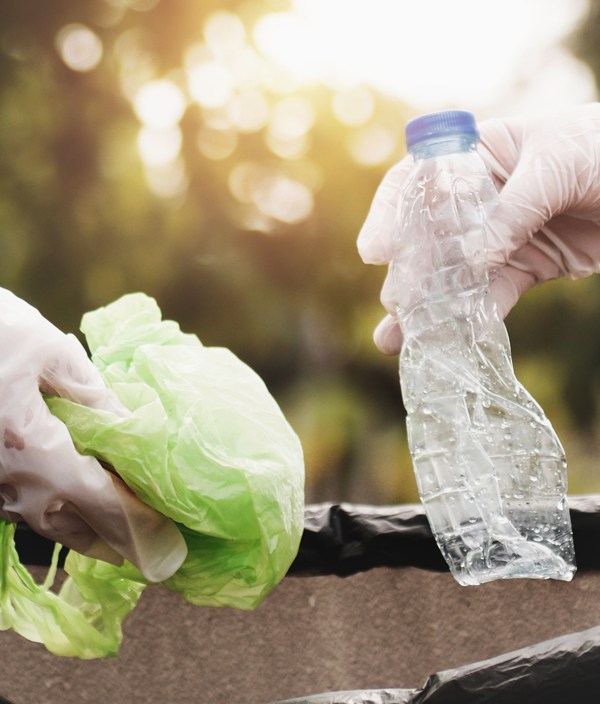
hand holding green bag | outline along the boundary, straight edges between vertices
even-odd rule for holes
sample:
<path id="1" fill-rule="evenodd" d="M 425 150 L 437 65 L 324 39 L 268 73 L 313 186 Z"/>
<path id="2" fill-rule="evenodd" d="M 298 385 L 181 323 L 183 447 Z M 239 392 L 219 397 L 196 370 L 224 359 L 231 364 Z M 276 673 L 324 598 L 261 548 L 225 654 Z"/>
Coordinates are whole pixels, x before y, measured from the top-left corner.
<path id="1" fill-rule="evenodd" d="M 162 320 L 157 303 L 143 294 L 130 294 L 106 307 L 85 315 L 82 324 L 95 365 L 130 414 L 124 417 L 55 397 L 46 399 L 51 412 L 65 423 L 78 450 L 108 462 L 142 501 L 174 521 L 184 537 L 188 552 L 182 566 L 163 584 L 194 604 L 254 609 L 285 575 L 297 551 L 303 527 L 303 457 L 298 439 L 259 376 L 226 349 L 204 347 L 195 336 L 182 333 L 176 323 Z M 1 553 L 0 628 L 11 627 L 31 639 L 43 642 L 51 652 L 88 658 L 108 656 L 117 652 L 122 638 L 121 624 L 149 582 L 130 562 L 118 566 L 70 552 L 64 565 L 69 577 L 57 595 L 43 585 L 36 585 L 20 564 L 12 540 L 13 525 L 3 522 L 0 528 Z"/>

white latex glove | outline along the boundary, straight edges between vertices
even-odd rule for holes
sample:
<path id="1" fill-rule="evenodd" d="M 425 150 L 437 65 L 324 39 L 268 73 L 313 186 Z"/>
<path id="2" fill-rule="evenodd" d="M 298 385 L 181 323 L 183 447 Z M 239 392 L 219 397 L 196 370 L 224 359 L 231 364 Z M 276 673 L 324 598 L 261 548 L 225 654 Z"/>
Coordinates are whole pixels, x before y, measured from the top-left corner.
<path id="1" fill-rule="evenodd" d="M 536 284 L 559 277 L 580 278 L 600 271 L 600 103 L 593 103 L 548 114 L 483 121 L 479 126 L 481 137 L 479 150 L 500 192 L 500 201 L 488 222 L 488 258 L 490 274 L 490 295 L 497 305 L 501 316 L 505 317 L 523 293 Z M 366 263 L 387 264 L 391 258 L 395 214 L 406 178 L 412 166 L 412 158 L 407 156 L 387 173 L 379 187 L 358 238 L 359 253 Z M 403 337 L 395 317 L 393 285 L 389 274 L 382 288 L 382 301 L 389 314 L 381 322 L 374 332 L 375 343 L 385 354 L 398 354 Z"/>
<path id="2" fill-rule="evenodd" d="M 4 289 L 0 289 L 0 517 L 10 521 L 23 520 L 37 533 L 86 555 L 117 564 L 125 558 L 138 567 L 148 580 L 163 581 L 179 568 L 187 552 L 184 540 L 174 523 L 140 501 L 118 477 L 102 468 L 96 459 L 78 454 L 65 425 L 49 412 L 40 391 L 62 396 L 77 402 L 121 415 L 129 413 L 106 386 L 82 346 L 73 335 L 65 335 L 48 321 L 34 308 Z"/>

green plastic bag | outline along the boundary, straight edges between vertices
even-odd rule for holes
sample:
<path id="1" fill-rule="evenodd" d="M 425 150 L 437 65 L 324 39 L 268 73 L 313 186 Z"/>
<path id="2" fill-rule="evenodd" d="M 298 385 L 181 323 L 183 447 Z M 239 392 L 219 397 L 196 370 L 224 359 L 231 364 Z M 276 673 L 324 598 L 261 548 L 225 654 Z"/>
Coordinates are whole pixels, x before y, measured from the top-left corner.
<path id="1" fill-rule="evenodd" d="M 196 336 L 182 333 L 174 321 L 163 321 L 156 302 L 143 294 L 129 294 L 104 308 L 84 315 L 82 325 L 95 364 L 131 415 L 125 418 L 53 397 L 46 400 L 51 411 L 67 425 L 78 451 L 106 460 L 142 500 L 176 522 L 186 541 L 189 554 L 179 570 L 163 584 L 195 605 L 255 608 L 285 575 L 298 550 L 303 524 L 304 467 L 301 444 L 259 376 L 227 349 L 204 347 Z M 14 546 L 13 525 L 0 521 L 0 629 L 12 628 L 29 639 L 44 643 L 51 652 L 85 658 L 105 657 L 119 652 L 122 621 L 135 606 L 148 581 L 127 561 L 120 567 L 69 552 L 64 567 L 69 576 L 57 593 L 50 590 L 54 566 L 44 584 L 38 586 L 20 563 Z"/>

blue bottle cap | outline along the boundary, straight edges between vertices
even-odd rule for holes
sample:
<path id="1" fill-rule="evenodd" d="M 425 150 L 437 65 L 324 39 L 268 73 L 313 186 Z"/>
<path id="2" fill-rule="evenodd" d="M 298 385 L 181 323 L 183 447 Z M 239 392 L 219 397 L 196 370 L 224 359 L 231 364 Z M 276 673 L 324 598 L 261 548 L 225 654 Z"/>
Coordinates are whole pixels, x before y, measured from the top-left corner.
<path id="1" fill-rule="evenodd" d="M 405 127 L 406 143 L 409 149 L 416 144 L 423 141 L 448 136 L 457 136 L 461 135 L 472 136 L 474 140 L 478 141 L 480 137 L 474 115 L 468 111 L 456 110 L 449 110 L 423 115 L 408 122 Z"/>

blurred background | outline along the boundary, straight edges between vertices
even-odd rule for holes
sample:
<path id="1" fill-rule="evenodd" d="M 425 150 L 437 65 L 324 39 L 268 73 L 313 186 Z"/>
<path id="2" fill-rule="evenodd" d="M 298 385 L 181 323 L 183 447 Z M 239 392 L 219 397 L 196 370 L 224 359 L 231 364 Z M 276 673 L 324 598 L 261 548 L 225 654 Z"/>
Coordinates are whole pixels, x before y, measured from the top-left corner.
<path id="1" fill-rule="evenodd" d="M 26 299 L 63 330 L 77 332 L 81 315 L 128 292 L 143 291 L 156 298 L 164 314 L 209 345 L 228 346 L 262 376 L 302 440 L 306 459 L 308 501 L 348 501 L 380 504 L 418 501 L 406 440 L 396 359 L 384 357 L 373 347 L 372 331 L 383 313 L 378 300 L 385 270 L 361 264 L 354 244 L 376 188 L 387 169 L 404 155 L 403 125 L 421 112 L 457 107 L 474 111 L 478 119 L 595 100 L 600 67 L 600 4 L 576 0 L 422 0 L 418 3 L 399 0 L 4 0 L 0 5 L 0 284 Z M 549 414 L 567 450 L 571 494 L 600 491 L 600 278 L 554 282 L 527 294 L 507 319 L 517 374 Z"/>

